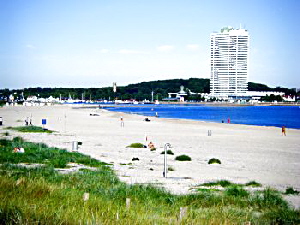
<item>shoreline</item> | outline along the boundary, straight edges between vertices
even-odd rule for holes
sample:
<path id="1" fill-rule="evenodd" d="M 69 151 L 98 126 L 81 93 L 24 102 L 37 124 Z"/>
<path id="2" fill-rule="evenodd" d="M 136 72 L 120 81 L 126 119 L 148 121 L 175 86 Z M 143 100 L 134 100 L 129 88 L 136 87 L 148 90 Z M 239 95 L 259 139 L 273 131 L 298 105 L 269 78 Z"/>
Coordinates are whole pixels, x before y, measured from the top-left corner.
<path id="1" fill-rule="evenodd" d="M 83 144 L 78 151 L 104 162 L 113 164 L 114 169 L 120 180 L 130 184 L 137 183 L 150 183 L 156 186 L 163 187 L 175 194 L 185 194 L 194 192 L 190 189 L 198 184 L 224 179 L 236 183 L 244 183 L 254 180 L 260 183 L 265 187 L 272 187 L 281 191 L 290 186 L 300 191 L 300 139 L 300 130 L 288 128 L 286 137 L 281 135 L 281 129 L 274 127 L 269 127 L 239 124 L 229 124 L 183 119 L 175 119 L 151 117 L 151 122 L 143 122 L 144 116 L 91 108 L 74 109 L 71 105 L 55 106 L 34 106 L 30 107 L 20 106 L 11 106 L 0 108 L 0 113 L 3 118 L 4 124 L 0 129 L 3 134 L 3 127 L 24 125 L 23 120 L 28 116 L 32 115 L 33 125 L 41 126 L 41 120 L 46 117 L 47 121 L 46 128 L 57 131 L 53 134 L 23 133 L 8 131 L 14 136 L 22 136 L 26 140 L 34 142 L 42 142 L 50 146 L 67 149 L 72 152 L 72 141 L 81 141 Z M 168 155 L 168 165 L 173 166 L 174 170 L 167 173 L 169 178 L 162 177 L 164 157 L 161 153 L 166 143 L 171 143 L 174 155 Z M 157 151 L 151 151 L 147 148 L 139 149 L 126 148 L 129 144 L 139 142 L 146 145 L 150 141 L 154 143 Z M 185 162 L 176 161 L 175 156 L 185 154 L 191 157 L 193 161 Z M 219 158 L 223 164 L 208 165 L 207 161 L 212 158 Z M 120 116 L 124 117 L 125 127 L 120 127 Z M 300 206 L 300 197 L 297 195 L 294 205 Z M 89 116 L 92 112 L 98 113 L 100 116 Z M 139 161 L 132 161 L 133 158 L 139 158 Z M 208 137 L 208 130 L 212 132 Z"/>
<path id="2" fill-rule="evenodd" d="M 131 115 L 130 114 L 146 117 L 151 118 L 157 118 L 172 119 L 177 120 L 175 119 L 182 120 L 187 120 L 205 122 L 210 123 L 223 124 L 227 124 L 244 125 L 251 126 L 266 127 L 270 127 L 281 128 L 282 126 L 271 125 L 261 124 L 262 125 L 258 124 L 242 123 L 237 123 L 230 121 L 232 122 L 228 123 L 225 120 L 223 123 L 221 122 L 205 120 L 201 119 L 187 118 L 166 117 L 158 117 L 150 115 L 145 115 L 133 112 L 124 112 L 123 113 Z M 121 107 L 119 108 L 134 107 L 144 107 L 142 106 L 136 106 L 126 105 L 124 106 L 102 106 L 101 109 L 104 109 L 113 112 L 121 112 L 123 111 L 112 111 L 107 108 L 114 108 Z M 286 128 L 291 129 L 300 130 L 300 126 L 299 128 L 295 127 L 287 127 L 286 125 Z M 79 109 L 81 108 L 79 107 L 75 107 Z M 82 107 L 85 108 L 89 108 L 87 107 Z M 218 107 L 217 105 L 216 107 Z"/>

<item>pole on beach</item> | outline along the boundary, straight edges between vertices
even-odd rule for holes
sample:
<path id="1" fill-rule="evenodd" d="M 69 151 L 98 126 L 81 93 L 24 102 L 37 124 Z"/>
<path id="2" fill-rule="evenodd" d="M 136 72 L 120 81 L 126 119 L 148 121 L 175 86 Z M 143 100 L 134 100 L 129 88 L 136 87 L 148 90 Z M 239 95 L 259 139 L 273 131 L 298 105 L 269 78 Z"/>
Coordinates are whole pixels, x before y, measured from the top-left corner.
<path id="1" fill-rule="evenodd" d="M 166 143 L 164 146 L 164 166 L 163 177 L 166 177 L 167 179 L 167 169 L 168 171 L 167 166 L 167 152 L 168 146 L 170 148 L 171 147 L 170 143 Z"/>

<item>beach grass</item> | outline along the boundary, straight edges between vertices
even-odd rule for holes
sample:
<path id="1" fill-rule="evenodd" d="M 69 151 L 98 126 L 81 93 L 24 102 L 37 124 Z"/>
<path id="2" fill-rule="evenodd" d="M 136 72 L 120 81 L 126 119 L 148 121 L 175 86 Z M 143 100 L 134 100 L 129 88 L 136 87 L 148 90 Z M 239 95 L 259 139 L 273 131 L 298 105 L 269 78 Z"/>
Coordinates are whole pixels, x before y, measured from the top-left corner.
<path id="1" fill-rule="evenodd" d="M 279 192 L 271 189 L 267 189 L 257 192 L 243 192 L 241 186 L 229 186 L 223 191 L 210 191 L 187 195 L 174 195 L 161 188 L 148 185 L 131 185 L 121 182 L 110 167 L 98 161 L 90 164 L 91 160 L 81 160 L 91 166 L 95 166 L 96 170 L 83 169 L 76 173 L 62 174 L 56 171 L 52 165 L 44 162 L 46 157 L 51 162 L 50 154 L 54 154 L 56 159 L 64 159 L 71 161 L 87 157 L 79 153 L 74 154 L 61 149 L 50 148 L 43 144 L 36 144 L 32 143 L 0 139 L 0 154 L 1 158 L 0 177 L 0 224 L 243 224 L 247 223 L 256 224 L 300 224 L 300 212 L 290 208 Z M 18 162 L 24 162 L 29 159 L 21 155 L 25 155 L 30 153 L 32 163 L 44 163 L 44 166 L 30 168 L 18 166 Z M 11 147 L 21 144 L 25 147 L 25 153 L 11 153 Z M 180 217 L 180 207 L 187 207 L 187 213 Z M 84 197 L 85 193 L 89 193 L 89 198 Z M 21 158 L 15 161 L 13 157 Z"/>
<path id="2" fill-rule="evenodd" d="M 299 195 L 300 192 L 297 190 L 296 191 L 293 187 L 290 187 L 286 188 L 286 190 L 284 194 L 287 195 Z"/>
<path id="3" fill-rule="evenodd" d="M 44 164 L 58 168 L 65 168 L 68 163 L 75 163 L 98 167 L 104 164 L 106 164 L 94 159 L 89 156 L 85 155 L 75 152 L 68 152 L 67 150 L 55 148 L 50 148 L 46 145 L 42 143 L 32 143 L 24 141 L 24 139 L 20 137 L 14 137 L 11 142 L 5 139 L 0 139 L 1 154 L 0 155 L 0 163 L 14 163 L 12 164 L 27 163 L 27 164 L 34 163 Z M 24 148 L 25 153 L 13 153 L 14 148 Z"/>
<path id="4" fill-rule="evenodd" d="M 213 158 L 209 160 L 208 163 L 209 164 L 221 164 L 221 161 L 219 159 Z"/>
<path id="5" fill-rule="evenodd" d="M 251 182 L 247 182 L 245 185 L 245 186 L 256 187 L 261 187 L 263 186 L 259 183 L 255 181 L 249 181 Z"/>
<path id="6" fill-rule="evenodd" d="M 180 155 L 176 157 L 175 156 L 175 160 L 180 161 L 192 161 L 191 157 L 187 155 Z"/>
<path id="7" fill-rule="evenodd" d="M 46 129 L 42 127 L 30 125 L 31 126 L 25 126 L 11 127 L 7 127 L 6 129 L 14 130 L 16 131 L 22 132 L 41 133 L 53 133 L 54 131 Z"/>
<path id="8" fill-rule="evenodd" d="M 133 143 L 128 146 L 126 147 L 129 148 L 144 148 L 144 145 L 141 143 Z"/>
<path id="9" fill-rule="evenodd" d="M 170 155 L 174 155 L 175 154 L 171 151 L 173 150 L 167 150 L 166 153 Z M 165 151 L 162 151 L 161 154 L 165 154 Z"/>

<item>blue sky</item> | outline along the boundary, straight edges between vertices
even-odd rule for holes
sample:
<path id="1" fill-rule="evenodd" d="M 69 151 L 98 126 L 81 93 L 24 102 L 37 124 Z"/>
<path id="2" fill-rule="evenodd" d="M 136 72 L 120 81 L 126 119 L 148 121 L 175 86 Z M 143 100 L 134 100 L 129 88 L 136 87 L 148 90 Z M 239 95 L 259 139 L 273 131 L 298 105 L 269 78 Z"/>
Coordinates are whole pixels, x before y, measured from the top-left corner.
<path id="1" fill-rule="evenodd" d="M 119 85 L 148 81 L 178 78 L 187 79 L 191 77 L 204 78 L 209 78 L 210 74 L 209 58 L 210 54 L 210 34 L 214 31 L 219 31 L 223 26 L 244 27 L 250 32 L 250 66 L 249 81 L 264 83 L 270 86 L 300 87 L 299 70 L 297 66 L 300 62 L 299 52 L 300 48 L 299 41 L 300 1 L 296 0 L 243 0 L 210 0 L 153 0 L 149 1 L 133 0 L 0 0 L 0 88 L 51 87 L 98 87 L 111 86 L 114 81 Z"/>

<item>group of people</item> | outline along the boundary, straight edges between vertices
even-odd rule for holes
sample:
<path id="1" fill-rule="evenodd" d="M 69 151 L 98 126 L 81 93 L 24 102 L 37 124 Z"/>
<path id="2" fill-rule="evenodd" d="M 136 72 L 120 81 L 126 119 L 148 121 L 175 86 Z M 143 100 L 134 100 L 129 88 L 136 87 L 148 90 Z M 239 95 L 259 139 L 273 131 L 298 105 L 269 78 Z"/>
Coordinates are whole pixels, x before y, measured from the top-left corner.
<path id="1" fill-rule="evenodd" d="M 32 125 L 32 119 L 28 117 L 25 119 L 25 126 Z"/>

